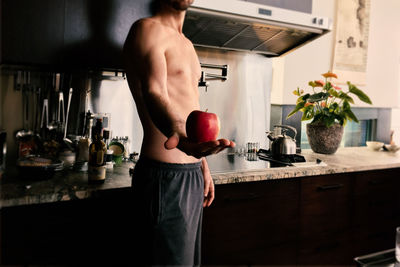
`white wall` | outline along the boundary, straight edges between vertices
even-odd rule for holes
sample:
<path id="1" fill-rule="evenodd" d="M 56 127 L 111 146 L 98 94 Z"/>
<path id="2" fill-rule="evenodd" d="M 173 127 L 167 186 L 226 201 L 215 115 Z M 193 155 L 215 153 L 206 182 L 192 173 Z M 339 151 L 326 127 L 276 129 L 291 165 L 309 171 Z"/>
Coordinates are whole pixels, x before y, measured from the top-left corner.
<path id="1" fill-rule="evenodd" d="M 368 49 L 367 80 L 366 86 L 361 87 L 371 98 L 373 102 L 373 107 L 400 107 L 400 30 L 400 20 L 398 16 L 400 9 L 400 0 L 371 0 L 370 19 L 370 28 Z M 321 79 L 320 74 L 325 72 L 331 68 L 335 34 L 333 29 L 333 31 L 281 58 L 273 59 L 273 68 L 274 72 L 271 100 L 272 104 L 295 104 L 296 98 L 291 92 L 299 86 L 307 89 L 308 80 Z M 336 0 L 313 0 L 313 13 L 334 19 L 336 11 Z M 356 106 L 370 106 L 360 102 L 356 102 Z"/>
<path id="2" fill-rule="evenodd" d="M 283 57 L 273 59 L 273 82 L 271 98 L 272 104 L 295 104 L 297 97 L 292 94 L 292 91 L 298 87 L 307 88 L 308 81 L 322 78 L 320 75 L 331 68 L 331 60 L 333 48 L 333 32 L 330 32 Z M 335 12 L 336 1 L 329 0 L 319 1 L 314 0 L 312 13 L 331 18 L 334 18 Z"/>
<path id="3" fill-rule="evenodd" d="M 238 147 L 242 147 L 248 142 L 259 142 L 263 148 L 268 144 L 265 133 L 270 127 L 270 103 L 269 99 L 271 84 L 272 65 L 271 60 L 261 55 L 251 53 L 200 48 L 196 48 L 197 53 L 201 63 L 221 65 L 228 64 L 228 80 L 223 82 L 219 81 L 211 81 L 207 93 L 204 88 L 199 88 L 200 94 L 200 106 L 202 110 L 208 109 L 209 112 L 216 113 L 220 119 L 221 125 L 220 138 L 234 139 Z M 202 69 L 207 73 L 221 74 L 221 72 L 210 69 Z"/>

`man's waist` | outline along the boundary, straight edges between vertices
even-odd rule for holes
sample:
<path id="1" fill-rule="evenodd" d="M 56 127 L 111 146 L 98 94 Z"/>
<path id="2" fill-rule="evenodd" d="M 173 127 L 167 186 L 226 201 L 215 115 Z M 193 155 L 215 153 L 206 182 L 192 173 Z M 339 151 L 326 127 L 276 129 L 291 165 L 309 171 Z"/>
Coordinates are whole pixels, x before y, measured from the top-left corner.
<path id="1" fill-rule="evenodd" d="M 143 165 L 152 168 L 173 169 L 177 169 L 181 170 L 183 169 L 187 170 L 194 169 L 199 169 L 201 166 L 201 162 L 202 161 L 198 160 L 195 162 L 178 163 L 174 162 L 169 162 L 161 161 L 156 159 L 150 158 L 145 155 L 141 155 L 138 160 L 137 165 Z"/>

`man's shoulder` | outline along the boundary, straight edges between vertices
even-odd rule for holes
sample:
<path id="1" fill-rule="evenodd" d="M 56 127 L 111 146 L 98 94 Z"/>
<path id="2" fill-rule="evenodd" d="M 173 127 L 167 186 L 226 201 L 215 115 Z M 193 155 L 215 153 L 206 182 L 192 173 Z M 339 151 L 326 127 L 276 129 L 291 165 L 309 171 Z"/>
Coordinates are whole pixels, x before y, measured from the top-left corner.
<path id="1" fill-rule="evenodd" d="M 163 31 L 163 25 L 155 19 L 151 17 L 147 18 L 143 18 L 138 20 L 134 23 L 132 27 L 134 31 L 138 34 L 145 35 L 154 34 L 158 34 Z"/>
<path id="2" fill-rule="evenodd" d="M 162 43 L 160 41 L 163 35 L 163 31 L 160 24 L 155 20 L 151 18 L 143 18 L 134 22 L 129 33 L 124 46 L 124 50 L 141 49 L 146 49 L 153 47 L 158 43 Z"/>

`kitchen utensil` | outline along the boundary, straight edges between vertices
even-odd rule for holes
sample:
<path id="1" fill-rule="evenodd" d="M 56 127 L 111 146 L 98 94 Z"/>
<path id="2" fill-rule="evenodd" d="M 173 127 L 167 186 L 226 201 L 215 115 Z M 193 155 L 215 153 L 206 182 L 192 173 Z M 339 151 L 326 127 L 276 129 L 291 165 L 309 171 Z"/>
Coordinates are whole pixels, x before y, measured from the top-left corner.
<path id="1" fill-rule="evenodd" d="M 275 125 L 274 128 L 282 128 L 282 135 L 278 135 L 276 136 L 271 132 L 265 132 L 269 135 L 266 136 L 272 141 L 270 148 L 273 157 L 279 157 L 283 155 L 292 155 L 296 154 L 296 142 L 295 138 L 297 134 L 297 132 L 295 128 L 290 126 L 284 125 Z M 286 133 L 289 129 L 290 130 L 294 133 L 294 137 L 287 136 Z"/>
<path id="2" fill-rule="evenodd" d="M 62 131 L 64 130 L 65 123 L 65 119 L 64 102 L 64 97 L 63 92 L 59 92 L 58 103 L 57 120 Z M 62 117 L 61 115 L 62 113 Z"/>
<path id="3" fill-rule="evenodd" d="M 67 133 L 68 123 L 69 113 L 72 96 L 73 90 L 74 89 L 70 88 L 69 93 L 67 105 L 67 109 L 65 121 L 64 130 L 63 140 L 64 142 L 67 146 L 69 148 L 72 150 L 73 150 L 72 145 L 72 141 L 66 137 Z"/>
<path id="4" fill-rule="evenodd" d="M 35 179 L 44 179 L 51 178 L 55 171 L 63 170 L 63 161 L 56 159 L 51 158 L 43 157 L 39 155 L 30 155 L 30 156 L 17 160 L 16 164 L 18 169 L 24 178 Z"/>
<path id="5" fill-rule="evenodd" d="M 34 125 L 33 129 L 35 133 L 39 132 L 40 130 L 39 126 L 40 116 L 40 111 L 39 107 L 41 100 L 41 88 L 37 88 L 36 92 L 35 101 L 34 114 L 35 112 L 34 119 Z"/>
<path id="6" fill-rule="evenodd" d="M 262 155 L 258 155 L 259 158 L 263 160 L 269 161 L 270 162 L 279 164 L 285 166 L 294 166 L 291 162 L 287 162 L 279 160 L 274 159 L 274 158 Z"/>
<path id="7" fill-rule="evenodd" d="M 7 149 L 7 143 L 6 138 L 7 134 L 6 131 L 4 131 L 0 130 L 0 171 L 5 169 L 5 165 Z"/>
<path id="8" fill-rule="evenodd" d="M 22 89 L 21 88 L 22 100 L 22 105 L 23 125 L 23 129 L 17 132 L 16 134 L 16 138 L 19 139 L 28 136 L 33 135 L 33 131 L 29 130 L 29 101 L 30 103 L 29 96 L 29 89 L 28 82 L 30 82 L 30 76 L 27 72 L 23 72 L 22 84 L 20 85 Z"/>
<path id="9" fill-rule="evenodd" d="M 49 138 L 49 122 L 48 124 L 49 118 L 49 114 L 48 99 L 44 99 L 43 102 L 41 118 L 40 130 L 40 134 L 43 140 L 45 140 Z"/>
<path id="10" fill-rule="evenodd" d="M 44 128 L 48 128 L 48 119 L 49 121 L 48 112 L 48 99 L 44 99 L 43 104 L 42 111 L 41 122 L 41 126 L 39 127 Z"/>
<path id="11" fill-rule="evenodd" d="M 48 129 L 51 130 L 56 130 L 58 129 L 62 131 L 61 123 L 58 119 L 58 114 L 57 112 L 60 105 L 60 103 L 58 103 L 57 107 L 51 103 L 53 99 L 55 104 L 56 100 L 58 102 L 60 101 L 59 96 L 60 98 L 59 90 L 60 92 L 60 84 L 61 74 L 59 73 L 55 73 L 57 74 L 53 74 L 53 86 L 54 92 L 51 92 L 50 95 L 50 113 L 49 113 L 51 121 L 48 125 Z"/>

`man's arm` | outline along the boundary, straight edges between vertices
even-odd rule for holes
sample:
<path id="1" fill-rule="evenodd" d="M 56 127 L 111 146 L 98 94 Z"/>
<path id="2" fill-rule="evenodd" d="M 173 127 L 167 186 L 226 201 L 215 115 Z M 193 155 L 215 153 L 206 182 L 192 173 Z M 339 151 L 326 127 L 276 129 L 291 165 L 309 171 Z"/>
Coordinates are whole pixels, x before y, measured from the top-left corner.
<path id="1" fill-rule="evenodd" d="M 215 194 L 214 183 L 207 163 L 206 158 L 202 158 L 202 170 L 204 181 L 204 196 L 203 207 L 209 207 L 213 201 L 215 196 Z"/>
<path id="2" fill-rule="evenodd" d="M 163 42 L 162 37 L 162 31 L 156 23 L 152 22 L 139 22 L 136 28 L 135 37 L 132 46 L 135 50 L 137 57 L 129 59 L 139 61 L 141 66 L 139 72 L 143 98 L 148 112 L 153 122 L 160 131 L 167 137 L 177 133 L 181 135 L 185 134 L 185 119 L 180 116 L 171 105 L 167 87 L 167 64 L 164 50 L 160 44 Z"/>
<path id="3" fill-rule="evenodd" d="M 185 127 L 186 119 L 181 117 L 172 106 L 168 93 L 167 86 L 167 65 L 165 53 L 161 47 L 162 39 L 159 38 L 162 34 L 156 25 L 152 25 L 140 22 L 135 26 L 134 33 L 134 38 L 129 41 L 126 45 L 131 47 L 125 48 L 126 56 L 131 57 L 126 60 L 140 60 L 142 67 L 140 70 L 140 76 L 143 96 L 147 109 L 152 120 L 156 126 L 168 139 L 165 144 L 165 149 L 172 149 L 177 148 L 189 155 L 199 158 L 212 154 L 218 153 L 227 147 L 233 147 L 234 143 L 225 139 L 203 143 L 192 143 L 187 139 Z M 135 59 L 130 51 L 135 48 Z"/>

